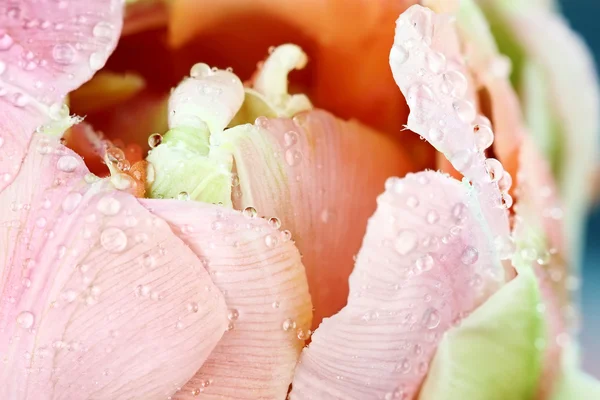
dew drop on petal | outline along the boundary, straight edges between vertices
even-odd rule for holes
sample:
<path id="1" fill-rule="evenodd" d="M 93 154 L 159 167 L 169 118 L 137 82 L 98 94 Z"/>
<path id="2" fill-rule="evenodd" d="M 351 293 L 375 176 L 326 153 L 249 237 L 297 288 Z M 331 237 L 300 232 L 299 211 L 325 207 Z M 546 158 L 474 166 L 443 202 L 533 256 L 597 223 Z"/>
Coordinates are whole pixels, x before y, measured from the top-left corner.
<path id="1" fill-rule="evenodd" d="M 434 210 L 431 210 L 427 213 L 426 218 L 426 219 L 429 224 L 434 224 L 438 222 L 440 218 L 438 212 Z"/>
<path id="2" fill-rule="evenodd" d="M 228 312 L 228 319 L 231 321 L 236 321 L 239 317 L 239 311 L 236 309 L 230 309 Z"/>
<path id="3" fill-rule="evenodd" d="M 475 140 L 476 146 L 479 151 L 483 151 L 490 147 L 493 144 L 494 136 L 492 129 L 489 126 L 481 124 L 476 124 L 473 129 L 475 136 Z"/>
<path id="4" fill-rule="evenodd" d="M 247 207 L 243 210 L 243 214 L 247 217 L 251 218 L 255 218 L 257 215 L 257 211 L 254 207 L 250 206 L 248 207 Z"/>
<path id="5" fill-rule="evenodd" d="M 414 231 L 410 230 L 402 230 L 398 235 L 395 241 L 394 246 L 397 252 L 401 255 L 406 255 L 413 251 L 417 247 L 418 241 L 418 236 Z"/>
<path id="6" fill-rule="evenodd" d="M 186 307 L 188 311 L 194 313 L 198 312 L 199 308 L 198 303 L 194 302 L 189 302 Z"/>
<path id="7" fill-rule="evenodd" d="M 115 198 L 110 196 L 106 196 L 99 200 L 97 206 L 97 210 L 103 214 L 108 216 L 112 216 L 118 214 L 121 209 L 121 203 Z"/>
<path id="8" fill-rule="evenodd" d="M 460 120 L 466 123 L 472 123 L 476 116 L 476 110 L 473 104 L 466 100 L 460 100 L 454 101 L 453 106 L 456 113 Z"/>
<path id="9" fill-rule="evenodd" d="M 443 93 L 451 95 L 457 98 L 463 97 L 467 93 L 468 83 L 466 77 L 461 73 L 457 71 L 447 71 L 443 76 L 443 81 L 441 89 Z"/>
<path id="10" fill-rule="evenodd" d="M 282 329 L 285 331 L 289 331 L 295 329 L 296 329 L 296 322 L 293 320 L 289 318 L 287 319 L 285 319 L 282 324 Z"/>
<path id="11" fill-rule="evenodd" d="M 441 321 L 441 317 L 439 312 L 434 308 L 428 308 L 425 312 L 423 316 L 423 324 L 426 328 L 431 330 L 437 328 L 439 325 Z"/>
<path id="12" fill-rule="evenodd" d="M 73 156 L 69 155 L 65 155 L 65 156 L 60 157 L 57 163 L 57 168 L 62 171 L 65 172 L 72 172 L 76 170 L 79 164 L 79 161 Z"/>
<path id="13" fill-rule="evenodd" d="M 265 236 L 265 243 L 267 247 L 272 248 L 276 247 L 278 243 L 278 239 L 276 235 L 272 234 L 269 234 Z"/>
<path id="14" fill-rule="evenodd" d="M 409 53 L 407 49 L 403 46 L 398 44 L 394 44 L 391 50 L 390 55 L 390 61 L 396 64 L 401 64 L 405 63 L 408 59 L 409 57 Z"/>
<path id="15" fill-rule="evenodd" d="M 279 229 L 281 226 L 281 221 L 276 217 L 272 217 L 268 219 L 269 226 L 270 226 L 274 229 Z"/>
<path id="16" fill-rule="evenodd" d="M 100 240 L 101 244 L 105 250 L 112 253 L 116 253 L 121 252 L 126 248 L 127 244 L 127 237 L 125 233 L 120 229 L 115 227 L 110 227 L 103 230 L 100 236 Z"/>
<path id="17" fill-rule="evenodd" d="M 472 152 L 467 149 L 463 149 L 465 150 L 460 150 L 453 155 L 450 160 L 451 163 L 455 169 L 462 172 L 470 167 L 472 162 Z"/>
<path id="18" fill-rule="evenodd" d="M 472 265 L 478 260 L 479 254 L 477 249 L 471 246 L 467 246 L 463 251 L 461 255 L 461 262 L 466 265 Z"/>
<path id="19" fill-rule="evenodd" d="M 421 272 L 426 272 L 432 269 L 434 265 L 434 261 L 432 256 L 430 254 L 426 254 L 421 257 L 418 258 L 415 262 L 415 266 L 418 272 L 423 273 Z"/>
<path id="20" fill-rule="evenodd" d="M 29 329 L 33 326 L 35 319 L 35 318 L 34 314 L 28 311 L 24 311 L 20 313 L 19 313 L 16 319 L 17 324 L 22 328 L 25 329 Z"/>
<path id="21" fill-rule="evenodd" d="M 75 60 L 77 54 L 77 50 L 71 44 L 67 43 L 61 43 L 63 44 L 58 44 L 54 46 L 52 52 L 52 56 L 55 61 L 60 64 L 67 65 L 72 64 Z"/>
<path id="22" fill-rule="evenodd" d="M 487 158 L 485 161 L 486 170 L 487 170 L 489 177 L 492 182 L 496 182 L 497 181 L 501 178 L 504 172 L 503 166 L 502 165 L 497 159 L 493 158 Z"/>
<path id="23" fill-rule="evenodd" d="M 154 133 L 148 137 L 148 144 L 151 149 L 153 149 L 160 145 L 162 142 L 163 138 L 161 134 L 159 133 Z"/>

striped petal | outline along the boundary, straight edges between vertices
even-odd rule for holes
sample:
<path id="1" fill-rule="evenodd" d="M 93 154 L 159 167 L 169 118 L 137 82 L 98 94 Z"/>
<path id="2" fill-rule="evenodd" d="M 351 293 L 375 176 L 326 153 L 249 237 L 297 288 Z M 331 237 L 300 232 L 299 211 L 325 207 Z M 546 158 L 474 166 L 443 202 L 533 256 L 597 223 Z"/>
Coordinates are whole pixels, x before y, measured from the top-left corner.
<path id="1" fill-rule="evenodd" d="M 403 179 L 389 178 L 386 192 L 379 197 L 377 210 L 371 219 L 351 277 L 348 304 L 342 311 L 323 322 L 313 335 L 311 344 L 304 350 L 293 381 L 292 400 L 323 398 L 356 399 L 376 399 L 413 398 L 428 370 L 428 365 L 443 334 L 470 312 L 501 284 L 503 269 L 499 262 L 488 230 L 483 219 L 475 191 L 467 185 L 439 173 L 423 172 Z"/>
<path id="2" fill-rule="evenodd" d="M 198 397 L 204 399 L 285 399 L 300 352 L 310 334 L 311 314 L 311 303 L 305 274 L 299 254 L 288 235 L 277 230 L 278 221 L 273 219 L 268 221 L 257 217 L 254 210 L 246 210 L 243 214 L 232 210 L 196 202 L 144 200 L 143 204 L 169 223 L 185 242 L 203 261 L 213 281 L 223 294 L 228 308 L 229 327 L 216 349 L 198 372 L 173 398 L 178 399 L 192 399 Z"/>
<path id="3" fill-rule="evenodd" d="M 106 183 L 88 184 L 87 170 L 79 157 L 53 139 L 37 133 L 23 165 L 13 184 L 0 194 L 0 277 L 0 353 L 8 368 L 0 368 L 0 397 L 10 399 L 64 398 L 127 399 L 141 397 L 148 399 L 163 399 L 171 395 L 199 369 L 227 328 L 226 309 L 222 294 L 213 284 L 201 261 L 169 228 L 163 220 L 152 215 L 130 194 L 108 189 Z M 198 304 L 198 310 L 190 310 L 189 304 Z"/>

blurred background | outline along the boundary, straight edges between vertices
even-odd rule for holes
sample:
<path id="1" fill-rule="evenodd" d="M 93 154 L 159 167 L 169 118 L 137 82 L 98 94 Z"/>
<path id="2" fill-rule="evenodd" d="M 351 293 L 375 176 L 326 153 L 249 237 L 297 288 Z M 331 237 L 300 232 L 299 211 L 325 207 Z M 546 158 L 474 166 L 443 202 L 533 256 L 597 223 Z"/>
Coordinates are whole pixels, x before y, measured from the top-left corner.
<path id="1" fill-rule="evenodd" d="M 591 213 L 588 221 L 586 249 L 584 260 L 582 287 L 582 312 L 583 316 L 582 349 L 585 370 L 600 379 L 600 248 L 600 207 L 597 206 Z M 583 36 L 594 53 L 596 64 L 600 66 L 600 32 L 597 18 L 600 13 L 600 0 L 560 0 L 562 9 L 573 28 Z"/>

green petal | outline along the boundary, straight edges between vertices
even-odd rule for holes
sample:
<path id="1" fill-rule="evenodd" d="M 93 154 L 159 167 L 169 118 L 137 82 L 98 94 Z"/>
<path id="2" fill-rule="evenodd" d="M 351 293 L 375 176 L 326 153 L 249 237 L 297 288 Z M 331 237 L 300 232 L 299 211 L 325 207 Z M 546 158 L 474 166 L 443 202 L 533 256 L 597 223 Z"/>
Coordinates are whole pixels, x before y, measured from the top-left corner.
<path id="1" fill-rule="evenodd" d="M 595 400 L 600 399 L 600 382 L 592 377 L 579 370 L 573 369 L 574 370 L 567 371 L 557 385 L 556 391 L 551 398 L 553 400 Z"/>
<path id="2" fill-rule="evenodd" d="M 464 320 L 460 326 L 449 331 L 440 343 L 420 395 L 419 400 L 507 400 L 528 400 L 534 397 L 541 371 L 543 340 L 545 333 L 543 317 L 538 310 L 541 298 L 535 277 L 530 271 L 526 271 L 507 284 Z"/>

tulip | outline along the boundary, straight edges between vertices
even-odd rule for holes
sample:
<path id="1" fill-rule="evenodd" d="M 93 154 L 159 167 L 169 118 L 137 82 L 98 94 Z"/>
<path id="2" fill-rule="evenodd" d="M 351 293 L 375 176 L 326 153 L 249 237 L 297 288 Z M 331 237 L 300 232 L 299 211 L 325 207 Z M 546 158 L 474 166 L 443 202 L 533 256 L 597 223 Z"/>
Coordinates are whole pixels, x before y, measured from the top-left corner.
<path id="1" fill-rule="evenodd" d="M 71 5 L 61 2 L 10 5 L 2 14 L 1 55 L 0 190 L 0 283 L 0 392 L 5 399 L 81 398 L 380 399 L 563 399 L 599 397 L 600 386 L 577 369 L 572 283 L 576 275 L 578 222 L 590 196 L 573 197 L 570 191 L 578 184 L 561 175 L 581 171 L 570 152 L 558 163 L 543 142 L 555 108 L 567 135 L 576 127 L 596 134 L 596 110 L 577 110 L 588 123 L 578 126 L 565 102 L 545 103 L 544 88 L 560 91 L 565 77 L 550 66 L 513 63 L 521 77 L 509 82 L 510 61 L 501 54 L 483 13 L 506 9 L 499 26 L 521 32 L 518 15 L 529 21 L 534 10 L 545 9 L 538 22 L 554 24 L 568 43 L 581 46 L 542 1 L 516 12 L 501 1 L 460 1 L 408 1 L 386 6 L 368 3 L 309 2 L 300 10 L 293 2 L 282 2 L 279 8 L 268 2 L 134 1 L 127 7 L 120 52 L 102 69 L 117 44 L 123 23 L 123 2 L 95 0 Z M 287 75 L 309 67 L 312 59 L 293 43 L 275 47 L 244 84 L 234 72 L 196 63 L 170 94 L 161 92 L 194 52 L 158 48 L 173 64 L 141 58 L 140 70 L 122 73 L 123 50 L 169 23 L 171 46 L 181 46 L 201 34 L 235 39 L 226 57 L 248 56 L 256 49 L 245 46 L 234 22 L 252 22 L 262 11 L 277 18 L 272 25 L 254 25 L 257 40 L 274 40 L 269 29 L 288 21 L 294 28 L 290 37 L 304 43 L 318 65 L 312 79 L 292 92 Z M 343 34 L 359 16 L 368 22 L 363 41 Z M 598 95 L 590 74 L 587 88 L 578 87 L 591 108 Z M 419 171 L 422 165 L 434 166 L 431 150 L 443 172 Z M 213 8 L 201 24 L 193 23 L 198 10 Z M 536 54 L 545 43 L 532 40 L 526 54 Z M 574 55 L 582 69 L 590 67 L 584 52 Z M 88 120 L 70 115 L 65 99 Z M 548 86 L 533 73 L 542 67 Z M 397 18 L 395 37 L 386 25 Z M 338 22 L 335 9 L 349 7 Z M 512 86 L 526 87 L 519 99 Z"/>

